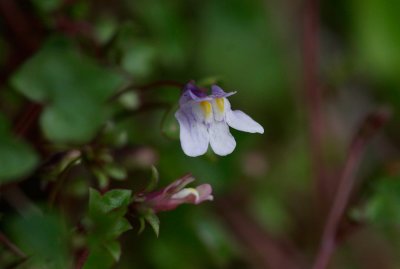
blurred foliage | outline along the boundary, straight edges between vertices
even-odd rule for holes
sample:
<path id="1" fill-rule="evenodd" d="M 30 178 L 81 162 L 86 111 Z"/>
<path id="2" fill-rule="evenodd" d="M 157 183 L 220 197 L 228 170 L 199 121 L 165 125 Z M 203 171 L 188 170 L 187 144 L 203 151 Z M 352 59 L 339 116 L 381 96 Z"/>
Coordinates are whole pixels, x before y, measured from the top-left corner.
<path id="1" fill-rule="evenodd" d="M 392 120 L 368 149 L 357 177 L 358 184 L 350 204 L 351 209 L 340 230 L 342 237 L 333 264 L 334 268 L 382 268 L 365 266 L 366 258 L 387 263 L 387 269 L 400 267 L 400 257 L 387 249 L 397 250 L 400 245 L 400 154 L 400 110 L 400 30 L 397 19 L 400 8 L 399 0 L 321 1 L 319 48 L 319 77 L 321 81 L 324 146 L 327 168 L 326 197 L 318 197 L 312 156 L 314 148 L 308 133 L 310 123 L 304 94 L 302 61 L 310 60 L 302 56 L 303 2 L 250 0 L 188 1 L 137 0 L 103 1 L 18 0 L 10 2 L 16 8 L 8 10 L 0 4 L 0 62 L 1 66 L 0 107 L 0 230 L 24 255 L 0 242 L 0 268 L 101 268 L 155 268 L 159 269 L 214 268 L 267 268 L 264 262 L 274 258 L 266 251 L 260 254 L 266 240 L 277 240 L 281 246 L 296 248 L 299 262 L 312 261 L 328 209 L 323 199 L 329 202 L 337 186 L 347 147 L 361 120 L 377 106 L 386 105 L 392 110 Z M 264 126 L 266 133 L 261 136 L 231 131 L 238 143 L 234 153 L 222 158 L 210 152 L 200 158 L 190 158 L 184 155 L 179 146 L 179 127 L 174 117 L 180 93 L 180 85 L 193 79 L 205 87 L 216 82 L 228 91 L 238 91 L 230 99 L 233 108 L 243 110 Z M 139 218 L 128 209 L 135 194 L 155 190 L 156 185 L 166 186 L 189 171 L 201 183 L 207 182 L 213 186 L 215 201 L 198 207 L 182 206 L 174 211 L 147 216 L 158 237 L 148 228 L 138 235 L 141 225 Z M 373 255 L 366 255 L 361 247 L 366 239 Z M 38 107 L 37 117 L 28 109 L 32 104 Z M 353 231 L 367 226 L 361 236 Z"/>
<path id="2" fill-rule="evenodd" d="M 400 211 L 399 204 L 400 182 L 397 176 L 394 178 L 388 178 L 382 179 L 376 183 L 374 187 L 373 194 L 369 200 L 366 206 L 366 217 L 370 219 L 373 222 L 379 225 L 400 225 Z"/>
<path id="3" fill-rule="evenodd" d="M 7 182 L 11 181 L 16 180 L 25 176 L 32 171 L 38 162 L 38 158 L 37 155 L 29 145 L 23 141 L 14 137 L 10 129 L 10 125 L 6 118 L 0 113 L 0 163 L 2 164 L 2 168 L 0 170 L 0 185 Z"/>
<path id="4" fill-rule="evenodd" d="M 72 142 L 76 143 L 89 141 L 107 118 L 107 110 L 104 103 L 116 89 L 121 80 L 119 76 L 94 63 L 91 59 L 78 53 L 65 39 L 55 39 L 50 41 L 16 73 L 12 79 L 13 85 L 22 93 L 29 98 L 37 102 L 44 102 L 48 104 L 41 117 L 41 124 L 44 134 L 50 139 L 56 142 Z"/>
<path id="5" fill-rule="evenodd" d="M 32 212 L 23 218 L 16 218 L 9 223 L 9 227 L 12 237 L 21 249 L 28 255 L 29 259 L 18 268 L 67 268 L 71 267 L 71 257 L 69 249 L 69 233 L 66 226 L 63 222 L 62 218 L 58 215 L 51 213 L 43 215 Z"/>

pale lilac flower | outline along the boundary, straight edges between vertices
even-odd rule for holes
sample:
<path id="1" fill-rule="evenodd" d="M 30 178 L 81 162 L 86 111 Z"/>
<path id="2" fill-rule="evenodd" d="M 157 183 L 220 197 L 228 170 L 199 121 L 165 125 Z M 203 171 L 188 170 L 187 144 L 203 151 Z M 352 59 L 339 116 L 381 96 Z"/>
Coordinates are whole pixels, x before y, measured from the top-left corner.
<path id="1" fill-rule="evenodd" d="M 154 213 L 162 211 L 167 211 L 175 209 L 179 205 L 187 203 L 192 204 L 199 204 L 205 201 L 213 201 L 212 191 L 212 187 L 208 184 L 204 184 L 200 185 L 195 188 L 186 188 L 184 187 L 195 180 L 191 175 L 187 175 L 175 181 L 166 187 L 158 191 L 140 195 L 137 200 L 140 202 L 141 206 L 152 209 Z"/>
<path id="2" fill-rule="evenodd" d="M 175 116 L 179 123 L 180 127 L 180 139 L 182 148 L 185 154 L 192 157 L 203 155 L 207 151 L 209 143 L 214 152 L 219 155 L 224 156 L 232 153 L 236 146 L 236 142 L 229 130 L 229 126 L 235 129 L 246 132 L 255 133 L 264 133 L 263 127 L 243 112 L 238 110 L 232 110 L 230 103 L 227 98 L 237 92 L 225 93 L 219 86 L 215 85 L 211 86 L 212 94 L 208 96 L 192 83 L 190 82 L 185 87 L 179 102 L 180 107 Z"/>

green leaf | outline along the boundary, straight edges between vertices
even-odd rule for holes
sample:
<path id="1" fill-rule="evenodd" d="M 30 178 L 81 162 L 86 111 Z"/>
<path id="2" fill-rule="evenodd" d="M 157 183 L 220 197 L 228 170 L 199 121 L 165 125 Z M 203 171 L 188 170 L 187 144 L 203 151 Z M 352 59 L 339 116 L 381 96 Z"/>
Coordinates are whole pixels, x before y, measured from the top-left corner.
<path id="1" fill-rule="evenodd" d="M 101 211 L 99 212 L 107 213 L 118 208 L 128 206 L 131 200 L 132 193 L 130 190 L 120 189 L 115 189 L 108 192 L 102 196 L 100 194 L 97 190 L 91 188 L 89 192 L 89 212 L 96 212 Z"/>
<path id="2" fill-rule="evenodd" d="M 144 215 L 145 220 L 149 223 L 158 238 L 159 235 L 159 230 L 160 222 L 158 216 L 153 212 L 149 212 Z"/>
<path id="3" fill-rule="evenodd" d="M 358 56 L 361 58 L 360 64 L 369 70 L 371 75 L 388 79 L 393 79 L 399 82 L 398 71 L 400 67 L 400 27 L 398 27 L 398 15 L 400 8 L 400 2 L 396 0 L 387 0 L 383 1 L 369 0 L 353 0 L 353 13 L 351 17 L 354 21 L 354 34 L 352 35 Z"/>
<path id="4" fill-rule="evenodd" d="M 110 269 L 114 263 L 114 259 L 110 252 L 105 246 L 101 245 L 94 245 L 90 250 L 89 255 L 83 267 L 83 269 Z"/>
<path id="5" fill-rule="evenodd" d="M 121 77 L 115 73 L 99 65 L 92 59 L 78 52 L 76 48 L 64 39 L 60 38 L 53 38 L 46 43 L 43 48 L 24 64 L 11 79 L 12 84 L 18 91 L 34 101 L 48 104 L 45 108 L 40 120 L 41 127 L 48 138 L 56 142 L 82 143 L 90 140 L 95 134 L 107 117 L 107 110 L 106 101 L 122 81 Z"/>
<path id="6" fill-rule="evenodd" d="M 135 92 L 131 91 L 123 94 L 118 98 L 118 100 L 124 108 L 130 110 L 134 110 L 138 108 L 140 104 L 140 100 L 138 94 Z"/>
<path id="7" fill-rule="evenodd" d="M 366 205 L 365 213 L 367 218 L 371 221 L 378 224 L 391 225 L 400 225 L 400 178 L 396 177 L 394 178 L 386 178 L 379 181 L 377 183 L 374 187 L 374 193 L 368 201 Z"/>
<path id="8" fill-rule="evenodd" d="M 144 231 L 146 224 L 145 219 L 142 217 L 139 218 L 139 222 L 140 228 L 139 226 L 138 234 L 140 234 Z"/>
<path id="9" fill-rule="evenodd" d="M 103 195 L 94 189 L 90 189 L 89 206 L 88 218 L 86 222 L 88 231 L 88 239 L 90 252 L 90 256 L 88 259 L 88 265 L 85 264 L 85 268 L 108 268 L 104 264 L 111 264 L 119 259 L 121 250 L 117 240 L 120 235 L 132 228 L 129 222 L 124 217 L 127 211 L 127 209 L 132 199 L 132 194 L 130 190 L 117 189 L 109 191 Z M 103 260 L 101 265 L 98 264 L 98 259 Z M 107 258 L 112 257 L 111 261 Z"/>
<path id="10" fill-rule="evenodd" d="M 124 207 L 128 206 L 131 200 L 132 192 L 131 190 L 121 189 L 116 189 L 109 191 L 103 196 L 103 200 L 104 202 L 107 206 L 107 210 L 106 212 L 113 210 L 120 207 Z"/>
<path id="11" fill-rule="evenodd" d="M 127 175 L 127 174 L 126 170 L 122 167 L 119 166 L 114 163 L 113 163 L 106 165 L 104 168 L 105 173 L 110 177 L 117 180 L 122 180 L 126 179 Z"/>
<path id="12" fill-rule="evenodd" d="M 121 253 L 121 247 L 119 242 L 117 241 L 111 241 L 105 245 L 106 248 L 109 252 L 115 261 L 119 261 Z"/>
<path id="13" fill-rule="evenodd" d="M 133 47 L 129 47 L 125 49 L 121 64 L 126 70 L 133 74 L 135 74 L 135 78 L 143 78 L 150 74 L 154 68 L 156 61 L 157 51 L 154 47 L 153 42 L 145 42 L 138 40 L 140 41 L 136 41 Z"/>
<path id="14" fill-rule="evenodd" d="M 158 184 L 159 180 L 159 173 L 156 167 L 154 166 L 152 166 L 151 169 L 151 176 L 149 181 L 150 181 L 146 188 L 144 192 L 149 192 L 155 189 Z"/>
<path id="15" fill-rule="evenodd" d="M 54 104 L 47 107 L 40 118 L 40 123 L 45 135 L 49 138 L 55 141 L 78 142 L 82 142 L 89 141 L 95 134 L 100 126 L 106 120 L 106 111 L 101 105 L 94 103 L 90 103 L 87 99 L 78 97 L 66 99 L 60 102 L 58 101 Z"/>
<path id="16" fill-rule="evenodd" d="M 0 185 L 7 182 L 11 182 L 23 177 L 27 175 L 34 169 L 38 162 L 38 156 L 28 144 L 20 140 L 13 137 L 10 131 L 9 125 L 6 119 L 0 113 L 0 165 L 1 163 L 0 172 Z"/>
<path id="17" fill-rule="evenodd" d="M 52 214 L 42 215 L 32 213 L 23 217 L 16 218 L 10 223 L 9 228 L 11 232 L 12 239 L 29 257 L 27 268 L 71 268 L 72 264 L 71 265 L 72 258 L 69 253 L 69 237 L 66 226 L 60 217 Z"/>
<path id="18" fill-rule="evenodd" d="M 94 168 L 93 167 L 92 171 L 95 176 L 97 179 L 100 189 L 105 189 L 109 184 L 109 179 L 105 173 L 104 172 L 104 171 Z"/>
<path id="19" fill-rule="evenodd" d="M 118 237 L 123 233 L 131 229 L 132 229 L 132 227 L 130 223 L 124 218 L 120 218 L 116 220 L 113 225 L 110 226 L 109 235 L 109 237 L 113 238 L 117 238 Z"/>

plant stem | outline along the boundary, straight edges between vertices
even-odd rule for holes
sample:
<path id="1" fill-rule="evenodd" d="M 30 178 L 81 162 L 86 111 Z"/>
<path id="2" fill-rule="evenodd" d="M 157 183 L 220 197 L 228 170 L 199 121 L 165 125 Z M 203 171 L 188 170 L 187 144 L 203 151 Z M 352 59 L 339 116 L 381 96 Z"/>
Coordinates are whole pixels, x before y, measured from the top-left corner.
<path id="1" fill-rule="evenodd" d="M 79 269 L 83 268 L 84 265 L 89 255 L 89 251 L 86 247 L 85 249 L 83 249 L 80 253 L 75 265 L 75 269 Z"/>
<path id="2" fill-rule="evenodd" d="M 165 87 L 175 87 L 180 89 L 185 85 L 179 82 L 168 80 L 159 80 L 161 81 L 157 81 L 141 86 L 135 86 L 131 84 L 127 85 L 123 89 L 119 91 L 110 98 L 109 101 L 113 101 L 125 93 L 133 90 L 144 91 L 156 88 Z"/>
<path id="3" fill-rule="evenodd" d="M 355 136 L 349 148 L 347 157 L 344 166 L 337 191 L 323 231 L 319 249 L 312 269 L 324 269 L 328 266 L 330 259 L 333 254 L 336 247 L 336 235 L 339 224 L 346 210 L 356 179 L 355 175 L 368 141 L 384 124 L 389 118 L 387 111 L 378 111 L 378 112 L 371 114 L 364 122 L 359 131 Z"/>
<path id="4" fill-rule="evenodd" d="M 303 16 L 303 55 L 304 89 L 304 96 L 306 105 L 309 128 L 309 137 L 311 150 L 312 166 L 312 171 L 314 171 L 314 180 L 319 196 L 318 198 L 324 202 L 329 198 L 329 189 L 327 185 L 327 169 L 324 154 L 324 129 L 323 98 L 318 77 L 318 63 L 319 41 L 319 0 L 306 0 L 305 3 Z"/>
<path id="5" fill-rule="evenodd" d="M 6 235 L 0 231 L 0 242 L 13 252 L 15 254 L 21 258 L 24 259 L 28 258 L 27 257 L 27 255 L 17 247 L 14 243 L 10 241 Z"/>

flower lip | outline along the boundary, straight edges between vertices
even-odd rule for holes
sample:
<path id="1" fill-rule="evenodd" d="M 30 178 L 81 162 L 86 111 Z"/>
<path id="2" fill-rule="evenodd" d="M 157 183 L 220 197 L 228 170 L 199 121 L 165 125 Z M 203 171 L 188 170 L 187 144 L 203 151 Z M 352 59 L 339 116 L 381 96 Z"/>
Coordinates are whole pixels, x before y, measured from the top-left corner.
<path id="1" fill-rule="evenodd" d="M 216 85 L 212 85 L 211 88 L 212 92 L 211 96 L 214 98 L 225 98 L 233 95 L 236 94 L 236 91 L 232 92 L 228 92 L 228 93 L 223 90 L 223 89 Z"/>

